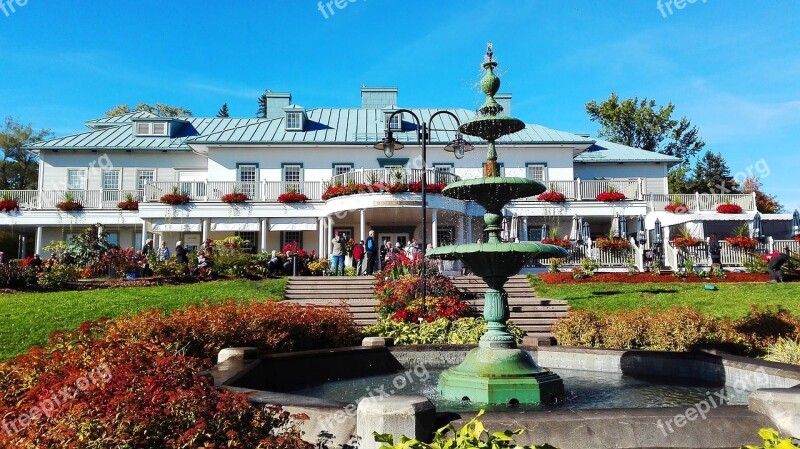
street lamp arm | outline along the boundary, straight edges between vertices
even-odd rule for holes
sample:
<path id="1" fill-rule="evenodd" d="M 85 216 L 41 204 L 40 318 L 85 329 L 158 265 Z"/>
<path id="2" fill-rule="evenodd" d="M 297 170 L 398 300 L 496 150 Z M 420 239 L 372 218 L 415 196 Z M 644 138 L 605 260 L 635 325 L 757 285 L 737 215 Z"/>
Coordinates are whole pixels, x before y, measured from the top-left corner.
<path id="1" fill-rule="evenodd" d="M 450 111 L 444 110 L 435 112 L 429 119 L 428 122 L 428 131 L 454 131 L 458 132 L 458 127 L 460 127 L 461 123 L 459 119 L 455 114 Z M 455 121 L 457 128 L 456 130 L 443 129 L 441 130 L 432 128 L 433 121 L 435 117 L 440 115 L 447 115 L 451 117 Z"/>
<path id="2" fill-rule="evenodd" d="M 417 127 L 417 139 L 419 144 L 423 137 L 422 132 L 424 125 L 420 120 L 420 118 L 412 111 L 408 109 L 398 109 L 390 114 L 386 122 L 386 127 L 388 131 L 390 122 L 396 115 L 406 113 L 411 115 Z"/>

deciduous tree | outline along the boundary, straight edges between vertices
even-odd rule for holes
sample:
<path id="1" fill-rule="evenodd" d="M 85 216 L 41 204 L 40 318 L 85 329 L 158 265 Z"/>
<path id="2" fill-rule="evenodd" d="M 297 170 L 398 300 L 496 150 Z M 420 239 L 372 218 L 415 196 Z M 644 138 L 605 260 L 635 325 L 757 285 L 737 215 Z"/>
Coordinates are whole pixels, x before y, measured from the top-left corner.
<path id="1" fill-rule="evenodd" d="M 0 160 L 0 190 L 24 190 L 37 189 L 38 183 L 38 168 L 39 160 L 37 156 L 23 149 L 27 145 L 43 140 L 52 136 L 51 130 L 46 129 L 34 130 L 31 124 L 22 124 L 10 116 L 5 118 L 5 125 L 0 134 L 0 151 L 2 151 L 2 160 Z"/>
<path id="2" fill-rule="evenodd" d="M 745 180 L 742 184 L 742 193 L 755 193 L 757 210 L 762 213 L 779 213 L 783 211 L 783 206 L 777 201 L 777 196 L 767 194 L 763 192 L 763 185 L 760 179 L 757 176 L 753 175 L 745 179 Z"/>
<path id="3" fill-rule="evenodd" d="M 132 109 L 126 104 L 120 104 L 105 112 L 105 116 L 116 116 L 126 114 L 133 112 L 139 112 L 143 111 L 151 113 L 161 117 L 184 117 L 192 115 L 191 111 L 181 106 L 172 106 L 162 103 L 146 104 L 148 103 L 139 103 Z"/>

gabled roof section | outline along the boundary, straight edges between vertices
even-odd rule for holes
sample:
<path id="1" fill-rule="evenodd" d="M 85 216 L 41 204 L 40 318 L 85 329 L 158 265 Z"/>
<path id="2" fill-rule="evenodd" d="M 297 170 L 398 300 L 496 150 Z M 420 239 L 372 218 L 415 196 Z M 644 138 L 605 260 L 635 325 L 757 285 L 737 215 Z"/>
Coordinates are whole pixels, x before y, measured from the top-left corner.
<path id="1" fill-rule="evenodd" d="M 128 124 L 134 119 L 147 118 L 157 118 L 157 115 L 144 111 L 140 111 L 114 116 L 107 116 L 100 118 L 90 120 L 85 122 L 86 126 L 92 129 L 98 129 L 117 126 L 120 126 Z"/>
<path id="2" fill-rule="evenodd" d="M 199 136 L 189 139 L 188 144 L 207 144 L 211 145 L 234 144 L 327 144 L 335 145 L 350 144 L 370 144 L 378 141 L 384 137 L 386 109 L 340 108 L 314 108 L 306 111 L 307 119 L 303 132 L 286 131 L 284 124 L 285 117 L 245 125 L 241 127 L 208 134 L 203 133 Z M 524 130 L 503 138 L 498 142 L 513 144 L 557 144 L 561 145 L 574 144 L 588 146 L 594 143 L 594 140 L 574 134 L 554 130 L 538 125 L 529 124 Z M 432 124 L 431 141 L 437 144 L 447 144 L 453 137 L 453 131 L 457 129 L 457 124 L 449 115 L 438 115 Z M 403 128 L 408 132 L 394 132 L 395 138 L 402 142 L 412 144 L 416 142 L 416 124 L 410 115 L 403 115 Z M 449 111 L 456 115 L 462 124 L 475 117 L 475 112 L 464 109 L 450 109 Z M 439 109 L 417 108 L 411 110 L 427 123 Z"/>
<path id="3" fill-rule="evenodd" d="M 249 118 L 209 118 L 191 117 L 181 118 L 185 123 L 177 133 L 170 137 L 135 136 L 132 127 L 132 121 L 134 117 L 129 117 L 128 123 L 88 131 L 72 135 L 35 143 L 24 148 L 31 151 L 54 150 L 93 150 L 116 151 L 139 150 L 164 151 L 192 151 L 185 142 L 189 138 L 241 127 L 254 123 L 265 121 L 265 119 Z"/>
<path id="4" fill-rule="evenodd" d="M 574 158 L 574 162 L 589 163 L 630 163 L 653 162 L 665 163 L 669 165 L 676 165 L 680 163 L 680 159 L 675 157 L 607 141 L 599 140 L 587 150 Z"/>

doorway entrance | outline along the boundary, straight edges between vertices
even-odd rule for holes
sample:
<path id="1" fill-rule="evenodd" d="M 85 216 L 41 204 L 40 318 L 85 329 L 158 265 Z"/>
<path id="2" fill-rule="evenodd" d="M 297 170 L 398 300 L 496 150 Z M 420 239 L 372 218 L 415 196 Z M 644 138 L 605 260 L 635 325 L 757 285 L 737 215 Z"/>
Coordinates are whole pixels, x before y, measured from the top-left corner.
<path id="1" fill-rule="evenodd" d="M 408 241 L 409 235 L 408 233 L 380 233 L 379 236 L 379 240 L 382 246 L 385 246 L 385 242 L 389 241 L 393 248 L 398 241 L 402 249 L 405 247 Z"/>

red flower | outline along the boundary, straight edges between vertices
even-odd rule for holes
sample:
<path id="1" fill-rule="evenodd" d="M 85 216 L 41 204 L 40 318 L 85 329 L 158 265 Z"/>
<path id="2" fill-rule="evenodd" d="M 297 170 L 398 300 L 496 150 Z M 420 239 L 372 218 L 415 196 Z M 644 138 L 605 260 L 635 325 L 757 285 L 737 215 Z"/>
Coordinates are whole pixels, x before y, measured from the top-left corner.
<path id="1" fill-rule="evenodd" d="M 283 194 L 278 197 L 278 201 L 282 203 L 303 203 L 308 200 L 307 196 L 305 194 L 293 192 L 288 192 Z"/>
<path id="2" fill-rule="evenodd" d="M 725 238 L 725 241 L 732 246 L 735 247 L 750 249 L 754 248 L 759 244 L 758 240 L 749 237 L 743 236 L 734 236 L 732 237 Z"/>
<path id="3" fill-rule="evenodd" d="M 566 199 L 565 195 L 559 192 L 554 192 L 545 192 L 539 195 L 537 198 L 540 201 L 544 201 L 554 203 L 560 203 L 565 201 Z"/>
<path id="4" fill-rule="evenodd" d="M 131 211 L 136 211 L 139 209 L 139 205 L 138 201 L 130 201 L 126 200 L 126 201 L 119 202 L 117 205 L 118 209 L 122 210 Z"/>
<path id="5" fill-rule="evenodd" d="M 672 241 L 673 246 L 681 248 L 694 247 L 698 246 L 703 243 L 702 240 L 696 239 L 692 237 L 675 237 Z"/>
<path id="6" fill-rule="evenodd" d="M 188 195 L 184 194 L 170 193 L 172 194 L 166 194 L 160 197 L 159 201 L 162 203 L 172 205 L 184 205 L 189 203 L 190 199 Z"/>
<path id="7" fill-rule="evenodd" d="M 718 213 L 727 214 L 737 214 L 742 213 L 743 210 L 741 206 L 734 204 L 721 204 L 716 209 Z"/>
<path id="8" fill-rule="evenodd" d="M 247 202 L 250 198 L 246 194 L 238 192 L 226 194 L 219 199 L 223 202 L 230 204 L 237 204 Z"/>
<path id="9" fill-rule="evenodd" d="M 83 210 L 84 206 L 80 203 L 75 201 L 67 201 L 61 202 L 56 204 L 56 208 L 62 211 L 78 211 Z"/>
<path id="10" fill-rule="evenodd" d="M 630 246 L 629 242 L 627 240 L 619 238 L 611 238 L 599 237 L 594 242 L 596 247 L 600 249 L 609 249 L 613 250 L 626 249 Z"/>
<path id="11" fill-rule="evenodd" d="M 596 201 L 609 202 L 617 202 L 627 200 L 624 194 L 620 192 L 602 192 L 596 196 Z"/>
<path id="12" fill-rule="evenodd" d="M 541 241 L 541 242 L 545 244 L 553 245 L 561 247 L 566 249 L 570 249 L 571 247 L 571 243 L 569 239 L 558 239 L 546 238 Z"/>
<path id="13" fill-rule="evenodd" d="M 793 239 L 796 241 L 800 242 L 800 235 L 796 235 L 798 236 L 794 236 Z"/>
<path id="14" fill-rule="evenodd" d="M 664 210 L 669 212 L 678 214 L 679 213 L 687 213 L 689 209 L 688 208 L 685 204 L 670 204 L 664 208 Z"/>
<path id="15" fill-rule="evenodd" d="M 17 210 L 18 210 L 18 204 L 16 200 L 10 199 L 8 200 L 0 200 L 0 212 L 11 212 Z"/>

